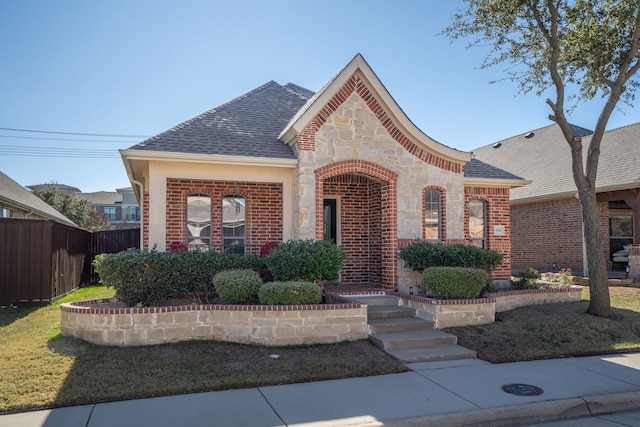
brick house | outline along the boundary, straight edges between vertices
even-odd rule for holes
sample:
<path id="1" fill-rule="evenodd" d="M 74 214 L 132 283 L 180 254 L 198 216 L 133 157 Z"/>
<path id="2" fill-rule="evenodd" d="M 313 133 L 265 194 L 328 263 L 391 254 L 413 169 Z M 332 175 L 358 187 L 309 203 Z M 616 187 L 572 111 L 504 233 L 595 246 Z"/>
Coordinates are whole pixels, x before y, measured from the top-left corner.
<path id="1" fill-rule="evenodd" d="M 523 179 L 439 143 L 420 131 L 406 116 L 360 54 L 315 94 L 296 85 L 271 82 L 121 152 L 125 167 L 142 208 L 142 246 L 164 250 L 174 244 L 209 250 L 257 254 L 266 244 L 301 238 L 336 240 L 347 255 L 340 282 L 381 284 L 385 289 L 402 289 L 415 281 L 413 272 L 403 269 L 396 256 L 399 248 L 421 238 L 435 242 L 474 244 L 505 253 L 505 263 L 494 273 L 494 280 L 506 280 L 511 276 L 509 190 L 527 184 Z"/>
<path id="2" fill-rule="evenodd" d="M 523 271 L 530 267 L 543 271 L 550 271 L 568 267 L 577 275 L 584 274 L 587 270 L 582 229 L 581 211 L 571 169 L 571 156 L 569 148 L 558 126 L 555 124 L 473 150 L 476 158 L 529 180 L 531 184 L 511 190 L 512 267 L 514 271 Z M 638 242 L 637 230 L 640 230 L 640 170 L 637 165 L 640 158 L 640 123 L 605 132 L 602 140 L 597 181 L 597 193 L 602 230 L 605 237 L 603 247 L 609 270 L 624 270 L 626 266 L 625 245 Z M 574 133 L 583 137 L 583 146 L 587 147 L 592 131 L 574 126 Z"/>

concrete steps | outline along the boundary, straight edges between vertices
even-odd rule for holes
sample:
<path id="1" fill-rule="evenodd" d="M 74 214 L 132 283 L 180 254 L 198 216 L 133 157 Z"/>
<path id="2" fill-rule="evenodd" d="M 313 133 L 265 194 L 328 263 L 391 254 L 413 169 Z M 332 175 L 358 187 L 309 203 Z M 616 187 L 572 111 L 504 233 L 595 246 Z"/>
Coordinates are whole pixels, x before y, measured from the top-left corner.
<path id="1" fill-rule="evenodd" d="M 434 322 L 418 318 L 414 309 L 400 305 L 400 299 L 392 296 L 382 295 L 378 296 L 351 297 L 359 302 L 368 304 L 368 319 L 369 337 L 372 342 L 389 354 L 402 362 L 409 363 L 449 360 L 472 359 L 476 358 L 476 352 L 457 345 L 457 336 L 434 329 Z"/>

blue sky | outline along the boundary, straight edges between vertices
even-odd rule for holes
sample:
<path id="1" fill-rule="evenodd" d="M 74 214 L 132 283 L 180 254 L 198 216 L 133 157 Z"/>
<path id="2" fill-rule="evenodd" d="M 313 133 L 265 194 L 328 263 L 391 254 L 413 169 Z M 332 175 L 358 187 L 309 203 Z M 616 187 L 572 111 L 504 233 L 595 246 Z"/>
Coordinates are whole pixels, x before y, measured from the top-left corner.
<path id="1" fill-rule="evenodd" d="M 300 0 L 212 1 L 111 0 L 107 1 L 65 0 L 0 1 L 0 48 L 3 55 L 0 71 L 0 129 L 0 170 L 23 185 L 54 182 L 75 186 L 86 192 L 109 190 L 130 186 L 118 151 L 238 96 L 272 80 L 282 84 L 291 82 L 316 91 L 341 70 L 357 53 L 361 53 L 406 114 L 427 135 L 448 146 L 466 151 L 550 124 L 548 106 L 534 94 L 516 96 L 516 86 L 510 83 L 488 84 L 502 75 L 500 66 L 486 71 L 478 68 L 486 52 L 482 49 L 467 49 L 463 40 L 452 44 L 439 34 L 463 2 L 456 0 L 402 1 L 356 0 L 328 0 L 320 3 Z M 601 101 L 580 106 L 569 119 L 577 125 L 593 129 Z M 639 121 L 637 110 L 626 108 L 610 119 L 609 130 Z M 12 131 L 7 129 L 50 131 L 55 133 Z M 96 137 L 69 133 L 108 135 Z M 110 135 L 140 135 L 125 138 Z"/>

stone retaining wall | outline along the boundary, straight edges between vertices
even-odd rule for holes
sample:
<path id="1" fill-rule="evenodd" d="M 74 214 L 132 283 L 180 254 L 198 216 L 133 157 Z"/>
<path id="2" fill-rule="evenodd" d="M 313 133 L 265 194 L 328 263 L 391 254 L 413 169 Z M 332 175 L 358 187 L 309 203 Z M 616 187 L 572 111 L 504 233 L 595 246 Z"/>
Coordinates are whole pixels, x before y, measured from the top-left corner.
<path id="1" fill-rule="evenodd" d="M 440 300 L 416 296 L 400 295 L 403 300 L 403 304 L 415 309 L 418 316 L 435 322 L 434 328 L 439 329 L 451 327 L 477 325 L 492 323 L 495 321 L 495 300 L 492 298 L 482 298 L 467 300 Z"/>
<path id="2" fill-rule="evenodd" d="M 466 300 L 440 300 L 412 295 L 397 294 L 402 300 L 402 304 L 416 309 L 418 316 L 435 322 L 434 328 L 441 329 L 452 327 L 487 324 L 495 322 L 495 313 L 512 310 L 516 308 L 534 305 L 581 301 L 582 287 L 578 286 L 572 286 L 568 288 L 504 291 L 488 294 L 486 298 L 482 298 Z"/>
<path id="3" fill-rule="evenodd" d="M 274 346 L 327 343 L 368 338 L 366 305 L 352 303 L 290 306 L 196 305 L 142 308 L 102 308 L 108 300 L 61 304 L 61 333 L 100 345 L 123 346 L 147 345 L 197 339 L 211 339 L 231 342 Z"/>
<path id="4" fill-rule="evenodd" d="M 503 312 L 526 306 L 545 304 L 571 302 L 579 302 L 582 297 L 582 287 L 578 286 L 573 286 L 565 288 L 538 289 L 511 291 L 502 291 L 486 295 L 495 299 L 496 303 L 495 312 Z"/>

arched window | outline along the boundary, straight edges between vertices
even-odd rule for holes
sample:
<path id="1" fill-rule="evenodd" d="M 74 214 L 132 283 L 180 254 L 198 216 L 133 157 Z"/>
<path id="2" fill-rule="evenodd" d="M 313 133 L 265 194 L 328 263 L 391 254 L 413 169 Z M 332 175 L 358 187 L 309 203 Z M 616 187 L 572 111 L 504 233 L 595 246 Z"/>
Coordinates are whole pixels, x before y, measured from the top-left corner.
<path id="1" fill-rule="evenodd" d="M 187 197 L 187 244 L 190 249 L 197 249 L 206 250 L 210 249 L 211 239 L 211 196 L 204 194 L 192 194 Z"/>
<path id="2" fill-rule="evenodd" d="M 469 203 L 469 237 L 471 245 L 477 246 L 486 249 L 487 247 L 487 216 L 486 202 L 479 200 L 471 200 Z"/>
<path id="3" fill-rule="evenodd" d="M 229 195 L 222 198 L 222 220 L 223 242 L 223 252 L 228 253 L 245 254 L 246 226 L 246 198 L 239 195 Z"/>
<path id="4" fill-rule="evenodd" d="M 442 225 L 442 195 L 440 191 L 434 190 L 428 190 L 425 192 L 424 203 L 424 230 L 423 232 L 425 240 L 442 240 L 442 235 L 441 231 Z"/>

